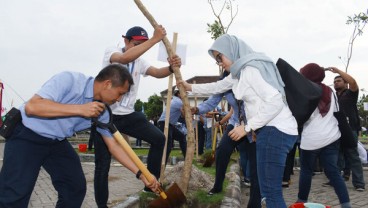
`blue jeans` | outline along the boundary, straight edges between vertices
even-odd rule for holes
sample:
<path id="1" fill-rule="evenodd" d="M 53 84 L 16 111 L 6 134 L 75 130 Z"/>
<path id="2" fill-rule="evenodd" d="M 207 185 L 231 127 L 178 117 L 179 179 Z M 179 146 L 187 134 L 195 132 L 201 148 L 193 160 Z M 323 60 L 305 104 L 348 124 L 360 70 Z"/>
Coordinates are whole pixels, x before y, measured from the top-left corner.
<path id="1" fill-rule="evenodd" d="M 5 142 L 3 165 L 0 174 L 0 207 L 18 207 L 22 208 L 27 207 L 41 167 L 43 167 L 50 176 L 53 185 L 58 194 L 58 199 L 56 207 L 66 207 L 77 208 L 81 207 L 83 201 L 86 193 L 86 181 L 78 155 L 68 141 L 65 139 L 61 141 L 47 138 L 37 134 L 20 123 L 16 127 L 12 136 Z"/>
<path id="2" fill-rule="evenodd" d="M 344 174 L 348 176 L 350 175 L 350 169 L 352 173 L 352 183 L 355 188 L 363 188 L 365 187 L 365 183 L 363 173 L 362 163 L 361 163 L 358 152 L 357 147 L 353 148 L 347 148 L 341 147 L 338 163 L 340 170 L 344 170 Z M 358 140 L 358 135 L 356 131 L 352 131 L 355 137 L 357 143 Z"/>
<path id="3" fill-rule="evenodd" d="M 212 147 L 212 128 L 204 128 L 206 137 L 205 138 L 205 149 L 211 149 Z"/>
<path id="4" fill-rule="evenodd" d="M 150 148 L 147 159 L 147 168 L 158 180 L 160 176 L 161 163 L 165 141 L 165 136 L 157 127 L 151 124 L 141 112 L 134 112 L 130 114 L 121 116 L 117 115 L 113 115 L 113 122 L 119 131 L 132 137 L 146 141 L 150 144 Z M 94 186 L 96 203 L 99 208 L 107 207 L 108 193 L 108 173 L 110 168 L 111 156 L 100 134 L 98 133 L 94 135 L 95 149 L 95 167 Z"/>
<path id="5" fill-rule="evenodd" d="M 324 168 L 324 171 L 335 191 L 339 199 L 340 203 L 344 207 L 349 204 L 350 201 L 346 185 L 343 179 L 340 174 L 340 171 L 337 165 L 338 156 L 340 141 L 338 140 L 320 149 L 314 150 L 300 150 L 300 157 L 301 169 L 299 181 L 299 185 L 298 202 L 307 202 L 311 186 L 311 182 L 315 164 L 316 158 L 319 157 L 321 163 Z"/>
<path id="6" fill-rule="evenodd" d="M 286 204 L 283 198 L 282 189 L 282 181 L 285 165 L 286 158 L 288 153 L 293 147 L 297 139 L 297 135 L 292 135 L 286 134 L 280 131 L 276 128 L 272 126 L 265 126 L 258 130 L 257 131 L 256 151 L 257 153 L 257 165 L 258 177 L 261 195 L 263 199 L 261 200 L 266 202 L 267 207 L 278 208 L 287 208 Z"/>

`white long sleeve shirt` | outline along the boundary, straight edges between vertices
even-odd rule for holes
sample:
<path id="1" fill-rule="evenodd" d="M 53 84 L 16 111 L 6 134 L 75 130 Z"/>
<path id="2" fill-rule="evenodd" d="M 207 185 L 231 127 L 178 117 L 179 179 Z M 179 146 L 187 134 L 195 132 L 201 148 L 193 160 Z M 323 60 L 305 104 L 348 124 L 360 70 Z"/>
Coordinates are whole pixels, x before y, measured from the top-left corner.
<path id="1" fill-rule="evenodd" d="M 248 66 L 246 69 L 241 71 L 240 79 L 238 80 L 229 76 L 215 83 L 201 84 L 192 84 L 192 92 L 195 94 L 208 94 L 212 95 L 224 92 L 230 89 L 232 89 L 236 98 L 245 102 L 245 109 L 247 120 L 247 124 L 252 130 L 256 130 L 264 126 L 273 126 L 285 133 L 292 135 L 297 135 L 297 124 L 288 106 L 283 101 L 282 94 L 264 80 L 258 69 Z"/>

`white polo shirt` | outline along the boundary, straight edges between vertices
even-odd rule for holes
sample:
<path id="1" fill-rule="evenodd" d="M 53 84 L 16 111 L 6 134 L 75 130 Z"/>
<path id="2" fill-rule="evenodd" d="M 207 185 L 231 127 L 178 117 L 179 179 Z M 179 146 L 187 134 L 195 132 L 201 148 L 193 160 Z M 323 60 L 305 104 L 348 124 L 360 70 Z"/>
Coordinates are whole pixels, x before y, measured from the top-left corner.
<path id="1" fill-rule="evenodd" d="M 113 114 L 118 115 L 126 115 L 131 113 L 134 112 L 134 105 L 136 101 L 140 79 L 140 75 L 146 76 L 147 71 L 150 66 L 150 64 L 144 60 L 140 58 L 137 58 L 136 60 L 128 64 L 122 64 L 127 67 L 133 78 L 134 84 L 130 86 L 130 91 L 123 96 L 120 102 L 116 102 L 115 104 L 111 105 L 111 107 Z M 119 52 L 122 53 L 122 48 L 116 47 L 111 47 L 107 48 L 104 55 L 103 62 L 102 66 L 105 67 L 110 64 L 111 64 L 110 59 L 113 53 Z"/>

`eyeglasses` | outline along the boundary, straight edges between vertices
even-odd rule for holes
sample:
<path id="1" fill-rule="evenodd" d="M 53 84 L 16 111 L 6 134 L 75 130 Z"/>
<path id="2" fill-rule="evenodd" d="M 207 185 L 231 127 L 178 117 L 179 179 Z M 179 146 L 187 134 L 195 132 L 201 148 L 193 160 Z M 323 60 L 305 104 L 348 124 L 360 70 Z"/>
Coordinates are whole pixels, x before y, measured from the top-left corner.
<path id="1" fill-rule="evenodd" d="M 216 62 L 216 64 L 220 65 L 222 62 L 222 55 L 224 54 L 218 53 L 215 58 Z"/>

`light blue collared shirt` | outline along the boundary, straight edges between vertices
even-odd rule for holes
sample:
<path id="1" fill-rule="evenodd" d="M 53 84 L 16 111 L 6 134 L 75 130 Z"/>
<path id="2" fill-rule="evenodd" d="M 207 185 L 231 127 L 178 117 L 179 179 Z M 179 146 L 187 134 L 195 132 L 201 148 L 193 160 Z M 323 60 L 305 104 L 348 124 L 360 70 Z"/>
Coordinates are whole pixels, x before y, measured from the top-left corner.
<path id="1" fill-rule="evenodd" d="M 85 76 L 81 73 L 75 72 L 61 72 L 46 82 L 36 94 L 45 99 L 48 99 L 61 104 L 84 104 L 93 101 L 93 88 L 94 78 Z M 42 136 L 53 139 L 62 140 L 73 136 L 74 133 L 91 127 L 91 118 L 86 118 L 78 116 L 68 117 L 46 118 L 27 116 L 25 112 L 25 103 L 20 108 L 22 115 L 22 123 L 28 128 Z M 100 133 L 105 136 L 112 137 L 110 132 L 108 130 L 97 128 Z M 101 121 L 108 121 L 109 116 L 106 110 L 99 119 Z"/>
<path id="2" fill-rule="evenodd" d="M 175 96 L 173 96 L 171 103 L 170 112 L 170 116 L 169 123 L 173 125 L 175 125 L 178 121 L 179 118 L 181 114 L 181 109 L 183 105 L 182 101 L 179 97 Z M 161 115 L 158 121 L 165 121 L 166 115 L 166 110 L 165 108 Z"/>
<path id="3" fill-rule="evenodd" d="M 219 104 L 222 99 L 223 96 L 226 96 L 225 97 L 228 102 L 233 108 L 233 113 L 228 123 L 234 126 L 237 124 L 239 124 L 239 108 L 236 100 L 231 91 L 229 91 L 224 93 L 213 95 L 210 97 L 204 102 L 198 105 L 199 114 L 203 114 L 208 112 L 212 110 Z M 245 115 L 244 108 L 241 108 L 242 112 L 243 116 Z"/>

